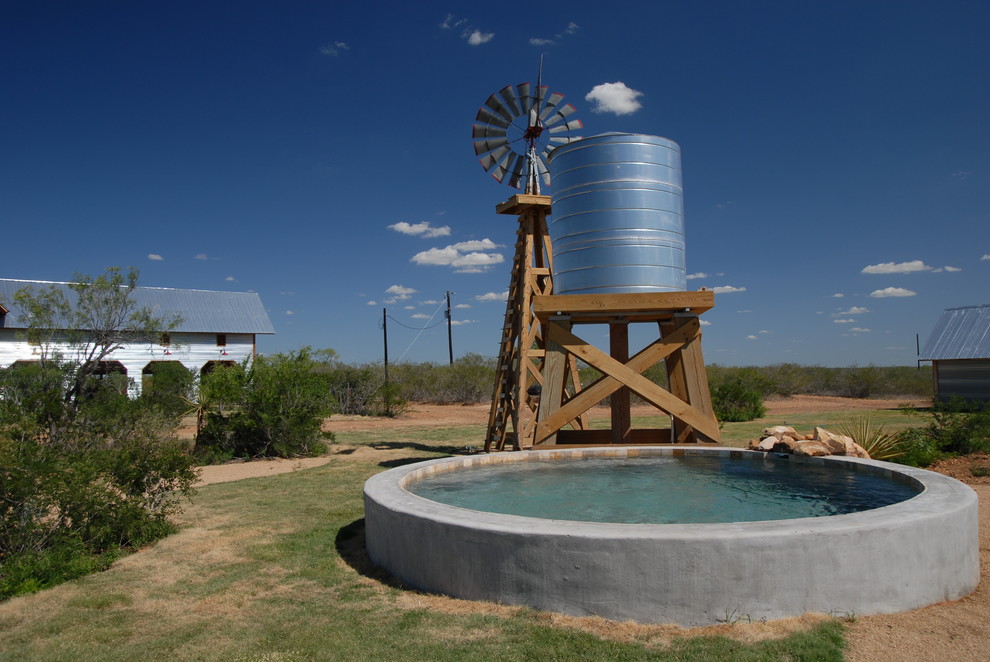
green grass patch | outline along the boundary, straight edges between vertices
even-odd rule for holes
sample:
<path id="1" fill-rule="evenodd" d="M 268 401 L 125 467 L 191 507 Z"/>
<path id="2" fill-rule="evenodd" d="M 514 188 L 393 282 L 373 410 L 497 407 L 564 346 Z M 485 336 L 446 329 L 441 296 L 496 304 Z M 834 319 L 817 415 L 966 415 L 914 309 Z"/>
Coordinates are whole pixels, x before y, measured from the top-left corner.
<path id="1" fill-rule="evenodd" d="M 653 660 L 842 661 L 843 625 L 834 619 L 783 639 L 747 645 L 724 637 L 682 638 L 664 646 L 637 639 L 618 640 L 547 622 L 539 613 L 526 609 L 473 609 L 453 614 L 420 606 L 409 591 L 384 583 L 362 554 L 363 481 L 392 463 L 435 457 L 465 446 L 480 446 L 484 426 L 338 434 L 340 444 L 368 446 L 390 452 L 341 455 L 321 468 L 204 487 L 180 517 L 180 532 L 115 564 L 111 569 L 34 594 L 0 602 L 0 659 L 102 661 L 145 659 L 194 660 L 450 660 Z"/>

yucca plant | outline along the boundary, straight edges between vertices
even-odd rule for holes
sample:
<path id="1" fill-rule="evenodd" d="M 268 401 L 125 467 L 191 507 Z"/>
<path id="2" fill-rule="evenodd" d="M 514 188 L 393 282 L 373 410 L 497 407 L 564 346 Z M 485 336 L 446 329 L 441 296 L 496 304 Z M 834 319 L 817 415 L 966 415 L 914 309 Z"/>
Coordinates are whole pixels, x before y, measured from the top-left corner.
<path id="1" fill-rule="evenodd" d="M 872 459 L 879 460 L 890 460 L 903 455 L 904 451 L 897 433 L 885 430 L 885 426 L 881 424 L 875 425 L 869 416 L 853 418 L 838 428 L 840 433 L 851 438 L 868 452 Z"/>

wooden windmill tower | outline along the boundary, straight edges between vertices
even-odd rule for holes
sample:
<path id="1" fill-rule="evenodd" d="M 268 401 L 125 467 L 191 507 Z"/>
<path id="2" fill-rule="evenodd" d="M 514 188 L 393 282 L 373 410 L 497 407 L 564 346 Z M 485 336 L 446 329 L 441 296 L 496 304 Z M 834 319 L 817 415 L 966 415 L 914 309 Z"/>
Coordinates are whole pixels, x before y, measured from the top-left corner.
<path id="1" fill-rule="evenodd" d="M 577 140 L 570 132 L 583 126 L 579 119 L 568 119 L 576 110 L 571 104 L 562 104 L 563 94 L 549 93 L 538 76 L 535 88 L 529 83 L 506 87 L 489 97 L 478 113 L 473 128 L 474 147 L 483 167 L 497 180 L 524 190 L 496 207 L 496 213 L 518 217 L 518 229 L 499 350 L 495 382 L 485 441 L 485 451 L 531 446 L 543 378 L 544 336 L 541 323 L 533 313 L 533 298 L 553 293 L 552 249 L 547 223 L 551 208 L 549 196 L 541 195 L 541 184 L 550 185 L 546 159 L 552 147 Z M 580 389 L 576 360 L 569 360 L 570 393 Z M 573 424 L 583 426 L 584 417 L 578 417 Z"/>
<path id="2" fill-rule="evenodd" d="M 490 96 L 478 114 L 472 132 L 483 167 L 497 179 L 526 190 L 495 207 L 498 213 L 517 217 L 519 225 L 485 443 L 485 451 L 583 444 L 673 443 L 718 442 L 720 432 L 713 413 L 701 349 L 699 315 L 714 306 L 713 293 L 678 291 L 595 294 L 557 294 L 554 289 L 553 251 L 547 223 L 552 201 L 540 191 L 541 181 L 549 186 L 549 149 L 582 139 L 568 135 L 571 130 L 582 127 L 580 120 L 567 120 L 575 108 L 560 105 L 564 95 L 550 93 L 538 82 L 535 91 L 527 84 L 506 87 Z M 632 430 L 629 394 L 634 393 L 672 417 L 670 430 Z M 630 357 L 628 324 L 648 323 L 658 328 L 658 339 Z M 607 354 L 576 335 L 574 326 L 584 324 L 608 324 L 610 340 Z M 610 398 L 612 430 L 588 430 L 586 412 L 604 398 Z M 670 388 L 664 390 L 642 374 L 661 361 L 665 363 Z M 578 372 L 578 359 L 596 368 L 603 376 L 583 389 Z"/>

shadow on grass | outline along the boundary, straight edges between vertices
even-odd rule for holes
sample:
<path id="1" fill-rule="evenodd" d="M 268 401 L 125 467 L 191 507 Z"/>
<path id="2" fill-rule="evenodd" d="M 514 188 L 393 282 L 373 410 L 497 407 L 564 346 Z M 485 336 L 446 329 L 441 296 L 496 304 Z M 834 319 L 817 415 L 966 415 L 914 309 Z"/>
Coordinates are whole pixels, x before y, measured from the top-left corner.
<path id="1" fill-rule="evenodd" d="M 410 441 L 399 441 L 395 442 L 375 442 L 366 445 L 376 450 L 388 450 L 407 449 L 431 453 L 446 455 L 468 455 L 480 452 L 477 448 L 463 445 L 432 445 Z M 423 459 L 433 459 L 431 458 L 420 458 Z"/>
<path id="2" fill-rule="evenodd" d="M 373 563 L 368 556 L 366 548 L 365 533 L 365 519 L 361 518 L 341 528 L 335 539 L 335 547 L 341 559 L 358 574 L 390 587 L 405 590 L 414 590 Z"/>
<path id="3" fill-rule="evenodd" d="M 379 462 L 377 466 L 379 466 L 388 469 L 407 465 L 426 461 L 435 458 L 413 457 L 408 457 L 404 458 L 400 458 Z"/>

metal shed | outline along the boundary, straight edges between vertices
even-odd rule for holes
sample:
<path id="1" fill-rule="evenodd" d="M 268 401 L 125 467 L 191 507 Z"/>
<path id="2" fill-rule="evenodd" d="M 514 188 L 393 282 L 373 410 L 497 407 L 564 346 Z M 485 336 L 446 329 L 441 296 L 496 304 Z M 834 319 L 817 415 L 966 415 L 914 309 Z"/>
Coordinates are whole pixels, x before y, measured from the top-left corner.
<path id="1" fill-rule="evenodd" d="M 945 309 L 920 352 L 919 360 L 932 361 L 935 398 L 943 402 L 955 397 L 980 402 L 990 402 L 990 305 L 981 305 Z"/>

